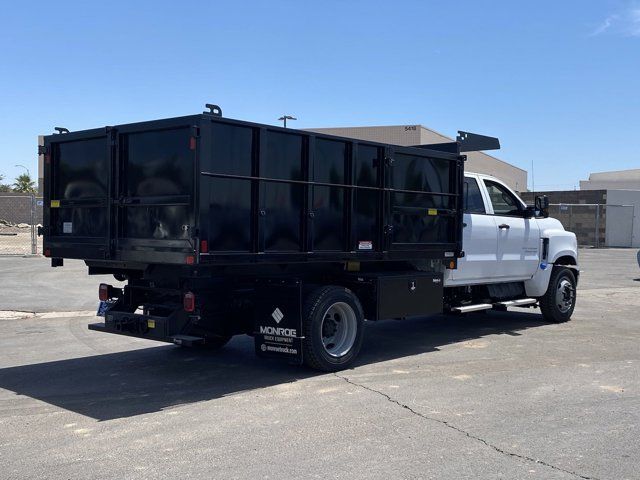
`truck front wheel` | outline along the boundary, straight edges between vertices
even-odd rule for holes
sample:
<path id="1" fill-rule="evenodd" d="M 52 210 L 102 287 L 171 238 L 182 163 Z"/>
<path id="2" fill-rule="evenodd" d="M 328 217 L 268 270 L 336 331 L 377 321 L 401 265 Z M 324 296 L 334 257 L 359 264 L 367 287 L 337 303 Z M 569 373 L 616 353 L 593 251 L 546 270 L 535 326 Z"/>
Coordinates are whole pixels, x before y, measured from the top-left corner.
<path id="1" fill-rule="evenodd" d="M 364 318 L 363 309 L 356 295 L 347 288 L 335 286 L 328 286 L 319 288 L 310 293 L 305 302 L 303 313 L 304 338 L 303 343 L 303 356 L 305 364 L 314 369 L 331 372 L 347 368 L 356 358 L 362 345 Z"/>
<path id="2" fill-rule="evenodd" d="M 576 295 L 576 281 L 574 273 L 568 268 L 564 267 L 554 267 L 551 275 L 546 293 L 539 300 L 540 308 L 544 319 L 549 322 L 558 323 L 566 322 L 570 319 L 575 307 Z"/>

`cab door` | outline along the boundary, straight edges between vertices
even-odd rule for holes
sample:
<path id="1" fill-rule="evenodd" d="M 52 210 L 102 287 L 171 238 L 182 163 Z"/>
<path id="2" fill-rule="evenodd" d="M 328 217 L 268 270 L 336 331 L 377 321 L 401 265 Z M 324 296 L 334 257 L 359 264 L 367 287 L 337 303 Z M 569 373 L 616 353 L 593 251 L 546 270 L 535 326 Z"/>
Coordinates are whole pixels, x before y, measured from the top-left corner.
<path id="1" fill-rule="evenodd" d="M 465 176 L 464 187 L 463 242 L 464 257 L 459 259 L 457 269 L 452 271 L 450 284 L 468 284 L 485 282 L 495 277 L 497 265 L 498 237 L 497 225 L 493 216 L 489 215 L 478 179 L 474 176 Z"/>
<path id="2" fill-rule="evenodd" d="M 525 218 L 524 211 L 524 204 L 508 187 L 493 179 L 483 179 L 489 197 L 490 205 L 497 228 L 497 246 L 496 279 L 503 281 L 512 281 L 528 279 L 534 275 L 538 267 L 539 262 L 540 238 L 539 228 L 535 218 Z"/>

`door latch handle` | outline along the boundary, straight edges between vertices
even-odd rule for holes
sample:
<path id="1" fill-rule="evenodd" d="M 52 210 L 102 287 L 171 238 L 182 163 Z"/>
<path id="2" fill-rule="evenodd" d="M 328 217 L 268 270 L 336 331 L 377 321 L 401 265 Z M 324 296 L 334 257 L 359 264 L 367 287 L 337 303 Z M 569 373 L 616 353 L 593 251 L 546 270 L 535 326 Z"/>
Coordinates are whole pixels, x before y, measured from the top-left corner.
<path id="1" fill-rule="evenodd" d="M 510 225 L 506 224 L 501 224 L 497 227 L 500 229 L 509 229 L 510 227 Z"/>
<path id="2" fill-rule="evenodd" d="M 462 228 L 467 227 L 467 223 L 463 222 L 462 226 L 464 227 Z"/>

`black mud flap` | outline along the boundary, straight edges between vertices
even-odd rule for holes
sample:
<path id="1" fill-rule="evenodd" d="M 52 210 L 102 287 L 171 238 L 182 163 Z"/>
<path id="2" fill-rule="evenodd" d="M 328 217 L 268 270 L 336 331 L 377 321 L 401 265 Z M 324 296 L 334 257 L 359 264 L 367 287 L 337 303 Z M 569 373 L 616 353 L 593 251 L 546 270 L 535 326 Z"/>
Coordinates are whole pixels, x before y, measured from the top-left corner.
<path id="1" fill-rule="evenodd" d="M 258 281 L 256 292 L 256 303 L 254 325 L 255 350 L 257 355 L 265 357 L 272 357 L 284 359 L 293 364 L 302 364 L 303 359 L 302 346 L 302 282 L 298 280 L 279 280 L 271 279 Z"/>

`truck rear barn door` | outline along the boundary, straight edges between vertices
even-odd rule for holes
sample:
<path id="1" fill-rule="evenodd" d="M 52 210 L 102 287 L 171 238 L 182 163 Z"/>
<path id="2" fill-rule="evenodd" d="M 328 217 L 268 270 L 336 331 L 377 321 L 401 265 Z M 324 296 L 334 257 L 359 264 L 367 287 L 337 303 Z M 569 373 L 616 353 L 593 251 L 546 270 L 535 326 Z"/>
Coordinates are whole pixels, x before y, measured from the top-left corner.
<path id="1" fill-rule="evenodd" d="M 187 125 L 162 129 L 120 128 L 117 134 L 117 185 L 115 191 L 115 244 L 123 260 L 135 260 L 136 251 L 155 251 L 159 248 L 166 253 L 192 250 L 195 233 L 194 194 L 196 151 L 193 138 L 194 128 Z"/>
<path id="2" fill-rule="evenodd" d="M 48 242 L 44 244 L 45 254 L 53 248 L 55 253 L 61 256 L 102 259 L 108 258 L 110 229 L 109 214 L 109 194 L 111 186 L 111 155 L 110 132 L 106 129 L 97 129 L 84 132 L 80 135 L 75 134 L 55 135 L 57 142 L 49 144 L 45 157 L 45 175 L 49 181 L 45 184 L 45 196 L 47 203 L 45 210 L 44 224 L 48 232 Z"/>
<path id="3" fill-rule="evenodd" d="M 45 142 L 46 151 L 45 158 L 45 198 L 49 208 L 45 208 L 45 225 L 48 230 L 44 247 L 54 257 L 170 263 L 184 263 L 187 256 L 194 255 L 196 230 L 194 209 L 197 135 L 199 130 L 194 126 L 193 118 L 186 117 L 169 121 L 135 124 L 50 136 Z"/>

